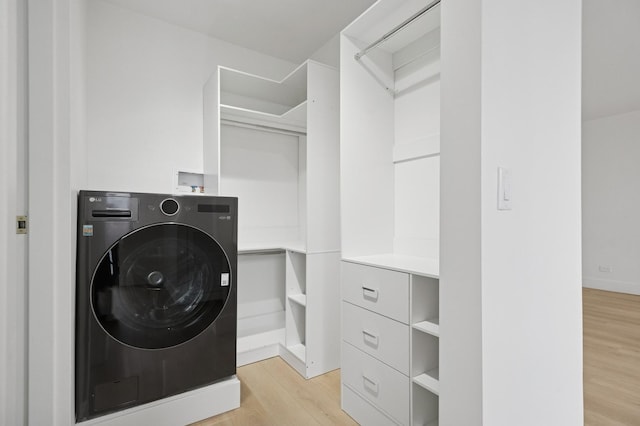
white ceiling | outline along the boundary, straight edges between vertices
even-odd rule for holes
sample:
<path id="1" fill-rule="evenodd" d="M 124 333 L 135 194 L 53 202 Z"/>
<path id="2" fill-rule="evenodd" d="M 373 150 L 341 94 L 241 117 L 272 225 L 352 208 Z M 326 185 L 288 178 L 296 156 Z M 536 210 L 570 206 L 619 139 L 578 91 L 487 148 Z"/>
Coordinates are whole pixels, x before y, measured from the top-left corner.
<path id="1" fill-rule="evenodd" d="M 376 0 L 104 0 L 125 8 L 226 41 L 295 63 L 303 62 L 373 3 Z M 640 109 L 640 0 L 583 0 L 583 119 L 587 120 Z"/>
<path id="2" fill-rule="evenodd" d="M 583 119 L 588 120 L 622 113 L 640 109 L 640 0 L 583 0 Z"/>
<path id="3" fill-rule="evenodd" d="M 113 4 L 189 29 L 254 50 L 295 63 L 300 63 L 307 59 L 348 24 L 370 6 L 376 0 L 104 0 Z"/>

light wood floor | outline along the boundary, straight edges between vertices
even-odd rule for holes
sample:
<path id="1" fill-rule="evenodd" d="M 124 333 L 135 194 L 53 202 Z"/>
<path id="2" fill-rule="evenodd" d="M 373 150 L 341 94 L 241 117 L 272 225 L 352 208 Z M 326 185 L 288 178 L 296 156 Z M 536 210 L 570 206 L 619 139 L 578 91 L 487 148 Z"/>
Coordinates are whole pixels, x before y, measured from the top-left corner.
<path id="1" fill-rule="evenodd" d="M 583 289 L 584 340 L 584 386 L 585 426 L 625 426 L 640 425 L 640 296 L 622 294 L 589 289 Z"/>
<path id="2" fill-rule="evenodd" d="M 340 371 L 336 370 L 309 380 L 305 380 L 279 357 L 275 357 L 256 363 L 237 368 L 237 376 L 241 382 L 241 408 L 196 423 L 197 426 L 220 426 L 224 425 L 245 426 L 275 426 L 358 425 L 340 407 Z"/>
<path id="3" fill-rule="evenodd" d="M 584 338 L 584 384 L 585 426 L 631 426 L 640 425 L 640 296 L 635 296 L 589 289 L 583 289 Z M 357 425 L 354 421 L 340 409 L 340 372 L 337 370 L 310 380 L 305 380 L 278 357 L 238 368 L 238 375 L 241 382 L 241 408 L 197 423 L 196 426 L 220 426 L 225 425 L 244 426 Z"/>

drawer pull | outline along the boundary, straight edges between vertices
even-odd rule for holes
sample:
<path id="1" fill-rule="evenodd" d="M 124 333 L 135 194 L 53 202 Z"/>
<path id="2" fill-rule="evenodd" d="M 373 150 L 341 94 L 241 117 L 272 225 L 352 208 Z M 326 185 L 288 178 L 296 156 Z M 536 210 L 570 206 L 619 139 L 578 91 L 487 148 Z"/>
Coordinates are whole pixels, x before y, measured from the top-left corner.
<path id="1" fill-rule="evenodd" d="M 364 388 L 372 393 L 377 396 L 378 394 L 379 389 L 378 382 L 370 378 L 363 374 L 362 373 L 363 380 L 363 384 Z"/>
<path id="2" fill-rule="evenodd" d="M 362 333 L 365 341 L 365 343 L 369 343 L 372 344 L 377 347 L 379 339 L 379 335 L 370 331 L 362 329 Z"/>
<path id="3" fill-rule="evenodd" d="M 371 287 L 362 286 L 364 299 L 365 298 L 372 299 L 377 301 L 379 293 L 377 289 L 369 288 Z"/>

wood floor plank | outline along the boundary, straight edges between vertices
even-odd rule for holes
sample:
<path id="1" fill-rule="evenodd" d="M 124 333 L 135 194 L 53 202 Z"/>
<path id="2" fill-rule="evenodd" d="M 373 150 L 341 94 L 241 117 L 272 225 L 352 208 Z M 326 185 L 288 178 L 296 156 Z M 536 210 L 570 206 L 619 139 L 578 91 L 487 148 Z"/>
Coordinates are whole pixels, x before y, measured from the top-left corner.
<path id="1" fill-rule="evenodd" d="M 323 380 L 326 374 L 310 380 L 306 380 L 279 358 L 272 358 L 267 366 L 269 372 L 274 380 L 280 380 L 284 387 L 291 393 L 293 398 L 296 398 L 306 412 L 313 417 L 317 424 L 329 426 L 339 424 L 357 424 L 347 422 L 350 420 L 340 408 L 340 386 L 334 387 L 328 387 L 324 385 Z"/>
<path id="2" fill-rule="evenodd" d="M 590 289 L 583 289 L 584 374 L 585 426 L 617 426 L 640 425 L 640 296 L 616 293 Z"/>
<path id="3" fill-rule="evenodd" d="M 340 381 L 339 370 L 334 371 L 307 381 L 280 358 L 276 357 L 238 368 L 237 374 L 241 384 L 241 408 L 196 423 L 192 426 L 269 426 L 273 425 L 292 426 L 357 425 L 340 407 Z"/>

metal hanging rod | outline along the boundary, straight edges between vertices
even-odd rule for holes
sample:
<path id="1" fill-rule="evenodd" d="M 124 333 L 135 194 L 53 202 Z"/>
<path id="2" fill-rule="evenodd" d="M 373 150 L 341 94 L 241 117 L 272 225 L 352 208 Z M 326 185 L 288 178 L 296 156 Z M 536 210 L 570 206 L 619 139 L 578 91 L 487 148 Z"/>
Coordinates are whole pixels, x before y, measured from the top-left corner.
<path id="1" fill-rule="evenodd" d="M 364 56 L 372 49 L 376 47 L 394 35 L 399 31 L 408 25 L 428 12 L 435 7 L 440 4 L 441 0 L 436 0 L 431 3 L 413 15 L 372 43 L 354 55 L 354 59 L 358 61 Z"/>

